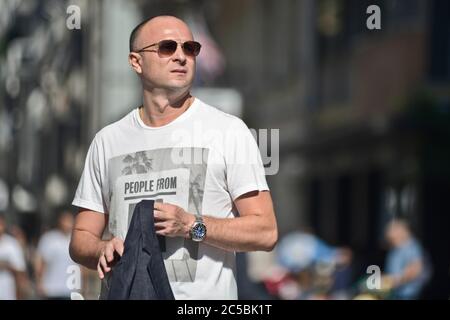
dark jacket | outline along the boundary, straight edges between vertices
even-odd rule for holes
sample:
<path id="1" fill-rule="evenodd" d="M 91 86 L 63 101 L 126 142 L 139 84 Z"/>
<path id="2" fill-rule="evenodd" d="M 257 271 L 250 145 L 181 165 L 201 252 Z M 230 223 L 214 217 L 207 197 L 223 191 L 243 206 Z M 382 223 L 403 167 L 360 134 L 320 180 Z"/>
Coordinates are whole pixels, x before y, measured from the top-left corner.
<path id="1" fill-rule="evenodd" d="M 137 300 L 174 300 L 174 296 L 169 283 L 162 256 L 158 239 L 155 232 L 153 212 L 154 204 L 154 200 L 144 200 L 136 205 L 133 214 L 124 244 L 124 251 L 123 255 L 113 270 L 109 284 L 108 299 L 115 300 L 119 299 L 122 300 L 130 299 Z"/>

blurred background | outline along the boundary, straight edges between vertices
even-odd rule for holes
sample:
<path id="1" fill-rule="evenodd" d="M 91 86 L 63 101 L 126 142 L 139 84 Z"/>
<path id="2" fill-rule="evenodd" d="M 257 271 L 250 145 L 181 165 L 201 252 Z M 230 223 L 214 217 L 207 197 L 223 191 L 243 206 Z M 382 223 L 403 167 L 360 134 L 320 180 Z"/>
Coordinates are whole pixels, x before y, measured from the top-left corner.
<path id="1" fill-rule="evenodd" d="M 238 254 L 238 278 L 240 299 L 450 299 L 450 2 L 446 0 L 209 0 L 0 0 L 0 213 L 0 299 L 68 298 L 75 290 L 88 299 L 97 299 L 99 284 L 95 272 L 81 269 L 82 283 L 57 288 L 69 275 L 65 271 L 70 264 L 66 249 L 70 236 L 71 215 L 77 210 L 70 206 L 84 163 L 86 152 L 95 133 L 105 125 L 118 119 L 140 104 L 140 84 L 127 62 L 129 33 L 141 20 L 160 14 L 175 15 L 185 20 L 203 46 L 198 61 L 194 94 L 205 101 L 244 119 L 251 129 L 279 129 L 279 171 L 267 177 L 272 193 L 279 225 L 280 241 L 273 253 Z M 381 29 L 369 30 L 366 23 L 370 16 L 366 11 L 370 5 L 378 5 L 381 15 Z"/>

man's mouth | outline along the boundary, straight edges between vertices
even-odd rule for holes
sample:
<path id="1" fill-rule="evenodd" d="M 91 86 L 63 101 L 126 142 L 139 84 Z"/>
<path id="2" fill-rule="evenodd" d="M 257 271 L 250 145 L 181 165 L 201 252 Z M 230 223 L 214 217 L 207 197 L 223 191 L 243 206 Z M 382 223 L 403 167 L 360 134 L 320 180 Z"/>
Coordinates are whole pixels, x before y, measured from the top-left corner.
<path id="1" fill-rule="evenodd" d="M 187 72 L 187 70 L 185 69 L 175 69 L 170 72 L 175 73 L 186 74 Z"/>

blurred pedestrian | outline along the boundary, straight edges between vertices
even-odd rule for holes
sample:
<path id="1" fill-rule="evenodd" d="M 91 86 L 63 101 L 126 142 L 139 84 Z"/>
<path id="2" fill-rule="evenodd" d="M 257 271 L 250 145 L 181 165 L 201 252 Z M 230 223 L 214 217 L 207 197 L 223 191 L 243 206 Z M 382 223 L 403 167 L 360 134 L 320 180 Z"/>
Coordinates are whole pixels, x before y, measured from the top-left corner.
<path id="1" fill-rule="evenodd" d="M 347 291 L 351 284 L 351 274 L 352 252 L 349 248 L 331 246 L 317 236 L 311 233 L 298 230 L 287 234 L 280 241 L 276 249 L 276 255 L 279 265 L 287 270 L 293 278 L 297 279 L 299 287 L 299 292 L 298 299 L 315 299 L 319 298 L 342 299 L 347 297 Z"/>
<path id="2" fill-rule="evenodd" d="M 6 233 L 7 226 L 5 217 L 0 212 L 0 300 L 9 300 L 24 299 L 24 284 L 26 280 L 26 266 L 24 257 L 24 253 L 20 244 L 14 237 Z"/>
<path id="3" fill-rule="evenodd" d="M 71 291 L 67 284 L 69 267 L 77 264 L 70 259 L 69 250 L 69 246 L 71 237 L 71 233 L 74 221 L 74 215 L 67 209 L 58 209 L 56 219 L 57 224 L 55 228 L 43 234 L 40 239 L 37 248 L 35 263 L 36 280 L 37 292 L 40 297 L 46 299 L 70 299 Z"/>
<path id="4" fill-rule="evenodd" d="M 416 299 L 420 297 L 421 290 L 429 279 L 431 274 L 431 266 L 422 247 L 418 241 L 412 234 L 409 226 L 405 220 L 399 219 L 394 219 L 388 225 L 385 232 L 385 236 L 391 248 L 388 254 L 385 269 L 386 275 L 384 275 L 382 283 L 388 284 L 392 292 L 392 298 L 397 299 Z"/>

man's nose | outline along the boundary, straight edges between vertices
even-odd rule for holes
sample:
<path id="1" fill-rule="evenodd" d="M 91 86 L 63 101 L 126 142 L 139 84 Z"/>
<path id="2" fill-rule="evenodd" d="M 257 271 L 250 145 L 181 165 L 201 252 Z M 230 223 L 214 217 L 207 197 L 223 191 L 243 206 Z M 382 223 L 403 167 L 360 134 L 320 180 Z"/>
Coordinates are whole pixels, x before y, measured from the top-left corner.
<path id="1" fill-rule="evenodd" d="M 186 56 L 183 50 L 182 45 L 183 44 L 178 44 L 175 52 L 172 57 L 172 58 L 174 61 L 178 61 L 183 64 L 186 60 Z"/>

